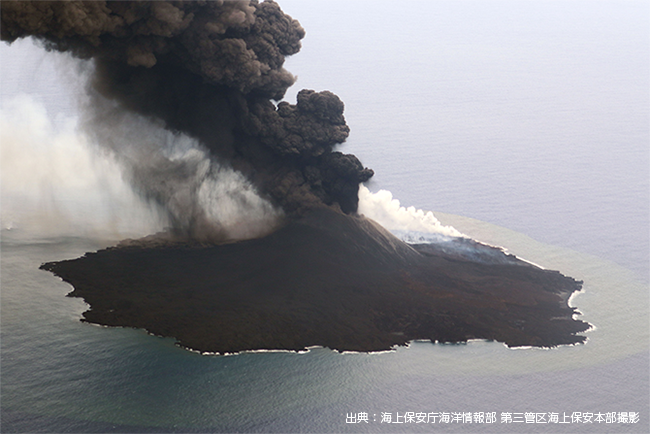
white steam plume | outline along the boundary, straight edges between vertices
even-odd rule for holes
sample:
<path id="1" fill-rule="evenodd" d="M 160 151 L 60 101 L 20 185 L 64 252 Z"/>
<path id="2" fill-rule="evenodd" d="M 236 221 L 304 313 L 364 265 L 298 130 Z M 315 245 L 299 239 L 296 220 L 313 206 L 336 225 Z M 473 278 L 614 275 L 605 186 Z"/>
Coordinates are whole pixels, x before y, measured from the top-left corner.
<path id="1" fill-rule="evenodd" d="M 140 236 L 163 229 L 165 222 L 154 210 L 144 205 L 121 178 L 120 171 L 115 162 L 107 158 L 101 158 L 90 150 L 86 137 L 76 131 L 76 120 L 71 117 L 58 116 L 55 124 L 48 116 L 45 108 L 28 95 L 20 95 L 4 100 L 0 112 L 0 150 L 1 209 L 0 216 L 3 230 L 12 230 L 38 237 L 81 236 L 117 239 L 127 236 Z"/>
<path id="2" fill-rule="evenodd" d="M 390 231 L 405 232 L 413 232 L 429 234 L 437 234 L 452 237 L 464 237 L 464 235 L 454 228 L 450 226 L 444 226 L 436 219 L 432 212 L 427 212 L 411 207 L 403 207 L 397 199 L 394 199 L 392 193 L 386 190 L 381 190 L 377 193 L 373 193 L 362 184 L 359 189 L 359 205 L 358 212 L 363 215 L 376 221 Z"/>
<path id="3" fill-rule="evenodd" d="M 256 194 L 252 186 L 240 173 L 211 161 L 195 141 L 184 135 L 174 134 L 139 116 L 123 123 L 108 123 L 91 135 L 78 130 L 76 118 L 59 116 L 54 123 L 48 116 L 45 108 L 28 96 L 22 95 L 4 101 L 0 114 L 1 229 L 37 236 L 80 236 L 119 240 L 126 237 L 140 237 L 160 231 L 169 225 L 182 226 L 192 221 L 194 235 L 204 240 L 253 238 L 268 232 L 278 221 L 280 213 Z M 118 160 L 114 153 L 119 148 L 123 153 Z M 155 199 L 156 206 L 142 198 Z"/>

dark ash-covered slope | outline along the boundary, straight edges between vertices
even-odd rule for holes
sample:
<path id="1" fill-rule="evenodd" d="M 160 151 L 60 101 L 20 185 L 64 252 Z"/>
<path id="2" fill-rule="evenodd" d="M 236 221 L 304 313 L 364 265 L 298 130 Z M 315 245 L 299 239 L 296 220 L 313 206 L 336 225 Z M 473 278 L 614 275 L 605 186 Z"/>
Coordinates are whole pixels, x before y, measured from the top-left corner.
<path id="1" fill-rule="evenodd" d="M 416 339 L 462 341 L 473 338 L 495 339 L 511 345 L 551 346 L 585 341 L 574 333 L 588 329 L 588 324 L 574 320 L 566 299 L 581 284 L 556 272 L 544 271 L 526 264 L 488 264 L 401 242 L 370 221 L 356 216 L 359 184 L 374 176 L 356 157 L 336 151 L 349 135 L 342 101 L 332 92 L 299 91 L 296 104 L 280 101 L 295 79 L 283 66 L 285 58 L 298 52 L 305 31 L 273 1 L 4 1 L 0 3 L 0 39 L 9 42 L 32 36 L 44 47 L 90 61 L 84 121 L 93 141 L 116 157 L 135 191 L 167 213 L 175 235 L 194 240 L 193 244 L 140 243 L 104 250 L 78 259 L 43 265 L 76 287 L 72 295 L 82 297 L 92 306 L 84 320 L 107 325 L 140 327 L 159 335 L 176 337 L 181 345 L 203 351 L 226 352 L 264 348 L 300 349 L 316 344 L 340 350 L 381 350 Z M 264 200 L 283 211 L 287 225 L 264 238 L 206 247 L 197 244 L 225 239 L 220 222 L 208 219 L 209 213 L 197 192 L 205 174 L 166 156 L 166 140 L 113 139 L 116 131 L 137 131 L 143 119 L 177 136 L 189 136 L 210 156 L 209 166 L 226 164 L 245 176 Z"/>
<path id="2" fill-rule="evenodd" d="M 385 350 L 418 339 L 446 342 L 461 342 L 471 339 L 497 340 L 511 346 L 552 346 L 585 342 L 585 338 L 575 334 L 589 329 L 589 324 L 572 318 L 577 312 L 567 304 L 568 296 L 581 287 L 581 283 L 554 271 L 543 270 L 521 261 L 499 265 L 475 262 L 401 242 L 370 219 L 349 216 L 323 208 L 314 211 L 264 238 L 214 246 L 175 244 L 135 243 L 88 254 L 78 259 L 44 264 L 42 268 L 51 271 L 75 287 L 70 296 L 81 297 L 91 306 L 82 320 L 98 324 L 142 328 L 154 334 L 175 337 L 180 345 L 204 352 L 228 353 L 256 349 L 277 349 L 300 350 L 310 346 L 323 346 L 338 350 L 367 351 Z"/>

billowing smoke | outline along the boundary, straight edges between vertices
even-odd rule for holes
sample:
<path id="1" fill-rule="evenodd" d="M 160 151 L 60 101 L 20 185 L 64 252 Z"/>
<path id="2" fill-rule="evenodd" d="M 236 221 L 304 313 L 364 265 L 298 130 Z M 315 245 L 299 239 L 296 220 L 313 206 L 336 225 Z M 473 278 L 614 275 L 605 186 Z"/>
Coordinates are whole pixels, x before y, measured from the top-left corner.
<path id="1" fill-rule="evenodd" d="M 430 211 L 426 212 L 420 209 L 413 207 L 403 207 L 398 200 L 393 198 L 392 193 L 386 190 L 381 190 L 376 193 L 372 193 L 366 186 L 361 186 L 359 193 L 359 213 L 376 221 L 389 230 L 396 233 L 406 233 L 437 234 L 449 237 L 463 237 L 464 235 L 454 228 L 450 226 L 443 225 Z"/>
<path id="2" fill-rule="evenodd" d="M 192 238 L 213 240 L 254 238 L 268 233 L 277 225 L 281 212 L 268 201 L 258 195 L 256 190 L 249 180 L 226 164 L 220 163 L 211 158 L 208 150 L 195 139 L 184 133 L 171 131 L 164 128 L 160 120 L 125 111 L 113 101 L 98 97 L 93 97 L 82 112 L 85 134 L 92 143 L 99 143 L 119 161 L 124 176 L 141 196 L 158 205 L 165 213 L 171 227 Z"/>
<path id="3" fill-rule="evenodd" d="M 275 2 L 235 1 L 136 1 L 96 2 L 3 1 L 0 6 L 2 18 L 1 38 L 10 43 L 19 38 L 34 36 L 46 49 L 67 52 L 80 59 L 92 59 L 86 106 L 86 122 L 94 139 L 116 154 L 136 190 L 165 209 L 175 228 L 195 237 L 220 235 L 221 227 L 214 221 L 228 215 L 228 199 L 255 212 L 277 214 L 276 206 L 289 216 L 298 216 L 316 207 L 330 206 L 351 214 L 358 210 L 358 184 L 369 179 L 374 172 L 362 166 L 356 157 L 332 150 L 347 138 L 349 130 L 343 116 L 343 103 L 331 92 L 300 91 L 295 105 L 280 101 L 295 78 L 283 68 L 284 58 L 299 51 L 304 31 L 297 21 L 284 14 Z M 217 178 L 245 176 L 250 187 L 215 190 Z M 222 202 L 224 211 L 205 206 L 205 202 Z M 258 194 L 264 199 L 262 205 L 256 198 Z"/>

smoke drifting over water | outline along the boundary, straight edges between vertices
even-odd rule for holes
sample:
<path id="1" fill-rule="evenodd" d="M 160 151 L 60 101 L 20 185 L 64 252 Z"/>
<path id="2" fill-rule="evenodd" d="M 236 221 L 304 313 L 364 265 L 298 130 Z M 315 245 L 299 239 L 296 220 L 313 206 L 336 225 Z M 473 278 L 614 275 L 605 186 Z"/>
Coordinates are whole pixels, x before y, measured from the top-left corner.
<path id="1" fill-rule="evenodd" d="M 398 200 L 393 198 L 392 193 L 385 190 L 381 190 L 376 193 L 371 193 L 369 189 L 361 185 L 359 192 L 359 213 L 376 221 L 386 228 L 392 231 L 409 232 L 417 232 L 425 234 L 438 234 L 450 237 L 460 237 L 464 235 L 451 226 L 444 226 L 436 219 L 432 212 L 428 212 L 412 207 L 403 207 Z"/>
<path id="2" fill-rule="evenodd" d="M 36 37 L 47 49 L 68 52 L 79 59 L 92 59 L 83 123 L 90 138 L 113 154 L 136 191 L 162 208 L 174 229 L 195 238 L 251 237 L 268 230 L 281 214 L 296 216 L 325 205 L 351 214 L 358 209 L 358 184 L 369 179 L 374 172 L 363 167 L 356 157 L 332 150 L 346 139 L 349 131 L 343 116 L 343 103 L 331 92 L 300 91 L 295 106 L 282 101 L 276 105 L 295 78 L 283 68 L 284 57 L 297 53 L 305 30 L 272 2 L 21 2 L 2 1 L 2 39 L 9 42 L 28 36 Z M 253 226 L 233 230 L 228 221 L 243 212 L 252 216 Z"/>
<path id="3" fill-rule="evenodd" d="M 40 268 L 53 272 L 76 289 L 69 295 L 82 297 L 92 308 L 83 314 L 84 321 L 105 325 L 143 328 L 156 335 L 175 337 L 183 347 L 219 353 L 265 348 L 302 350 L 316 344 L 343 351 L 381 351 L 418 339 L 443 342 L 465 342 L 471 339 L 495 339 L 512 346 L 535 345 L 544 347 L 585 342 L 577 333 L 589 329 L 589 324 L 573 319 L 576 310 L 566 304 L 567 296 L 581 288 L 581 282 L 525 264 L 490 247 L 486 250 L 439 223 L 430 213 L 402 208 L 387 191 L 373 195 L 363 188 L 359 208 L 359 186 L 374 174 L 355 157 L 334 151 L 349 136 L 340 99 L 329 91 L 300 90 L 295 105 L 279 101 L 295 79 L 283 67 L 284 57 L 298 52 L 305 31 L 273 2 L 7 2 L 2 2 L 2 39 L 9 42 L 31 35 L 48 49 L 63 52 L 79 59 L 81 75 L 88 82 L 81 109 L 79 143 L 94 143 L 101 162 L 114 162 L 134 192 L 160 210 L 175 234 L 181 234 L 181 245 L 159 245 L 157 236 L 90 253 L 78 259 L 44 263 Z M 445 239 L 438 245 L 416 241 L 407 245 L 371 219 L 356 215 L 360 211 L 379 220 L 393 230 L 436 234 L 433 239 Z M 190 240 L 207 241 L 208 247 L 186 248 Z M 236 243 L 217 243 L 232 238 L 256 238 Z M 282 223 L 276 232 L 260 237 Z"/>
<path id="4" fill-rule="evenodd" d="M 213 238 L 244 239 L 264 235 L 277 224 L 282 213 L 258 195 L 249 181 L 232 169 L 211 161 L 195 140 L 181 134 L 174 134 L 140 117 L 137 122 L 113 124 L 113 129 L 94 128 L 86 134 L 78 129 L 76 118 L 57 118 L 58 125 L 54 125 L 47 115 L 45 108 L 29 97 L 19 96 L 6 101 L 0 115 L 0 126 L 2 189 L 2 221 L 4 230 L 27 231 L 38 237 L 80 235 L 112 239 L 142 236 L 160 231 L 169 226 L 191 227 L 186 215 L 192 215 L 195 222 L 204 222 L 202 235 L 213 234 Z M 115 153 L 107 153 L 105 146 L 116 147 Z M 104 147 L 96 147 L 97 139 Z"/>
<path id="5" fill-rule="evenodd" d="M 112 240 L 143 235 L 161 230 L 169 224 L 164 216 L 147 206 L 121 177 L 121 170 L 114 160 L 97 154 L 86 136 L 78 132 L 76 119 L 69 117 L 65 118 L 58 116 L 56 125 L 50 120 L 44 107 L 25 95 L 3 101 L 3 108 L 0 112 L 0 125 L 2 192 L 2 229 L 13 232 L 17 236 L 43 237 L 60 236 L 82 236 Z"/>

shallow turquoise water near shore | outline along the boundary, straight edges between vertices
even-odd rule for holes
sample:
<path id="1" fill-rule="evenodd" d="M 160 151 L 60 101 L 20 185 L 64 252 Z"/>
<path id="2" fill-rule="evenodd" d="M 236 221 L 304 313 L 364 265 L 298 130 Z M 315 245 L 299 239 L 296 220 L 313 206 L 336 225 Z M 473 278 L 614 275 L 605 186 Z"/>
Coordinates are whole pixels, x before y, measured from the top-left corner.
<path id="1" fill-rule="evenodd" d="M 647 288 L 630 278 L 630 273 L 612 264 L 561 249 L 561 256 L 552 257 L 557 248 L 526 240 L 529 256 L 534 250 L 547 256 L 533 258 L 537 261 L 558 261 L 592 282 L 574 301 L 583 311 L 586 319 L 599 325 L 586 345 L 562 347 L 551 350 L 529 349 L 512 350 L 494 342 L 471 342 L 465 345 L 445 345 L 417 342 L 393 352 L 374 354 L 339 354 L 319 347 L 306 354 L 280 353 L 243 354 L 234 356 L 203 356 L 174 347 L 173 340 L 154 337 L 138 330 L 106 328 L 80 323 L 77 319 L 87 306 L 80 300 L 63 297 L 71 287 L 37 268 L 42 261 L 78 255 L 101 246 L 81 239 L 50 240 L 39 243 L 14 243 L 5 235 L 2 247 L 2 291 L 3 422 L 8 431 L 31 431 L 47 427 L 49 431 L 202 431 L 298 431 L 321 432 L 354 430 L 344 421 L 347 413 L 478 411 L 515 412 L 582 412 L 639 411 L 641 424 L 597 426 L 603 432 L 642 432 L 649 416 L 646 409 L 648 377 L 640 372 L 647 363 L 647 314 L 637 308 L 646 301 Z M 500 229 L 478 223 L 478 229 L 498 240 Z M 624 302 L 609 285 L 608 278 L 625 288 Z M 366 427 L 368 431 L 395 429 L 378 421 Z M 605 266 L 606 276 L 602 286 L 593 281 Z M 566 425 L 561 432 L 580 431 L 583 427 Z M 606 322 L 613 312 L 622 309 L 615 321 Z M 448 426 L 448 430 L 463 431 L 467 426 Z M 500 430 L 507 433 L 512 426 L 498 424 Z M 422 430 L 421 426 L 413 425 L 408 430 Z M 510 240 L 518 237 L 505 230 Z M 594 297 L 590 304 L 582 297 Z M 476 424 L 475 429 L 489 429 Z"/>

